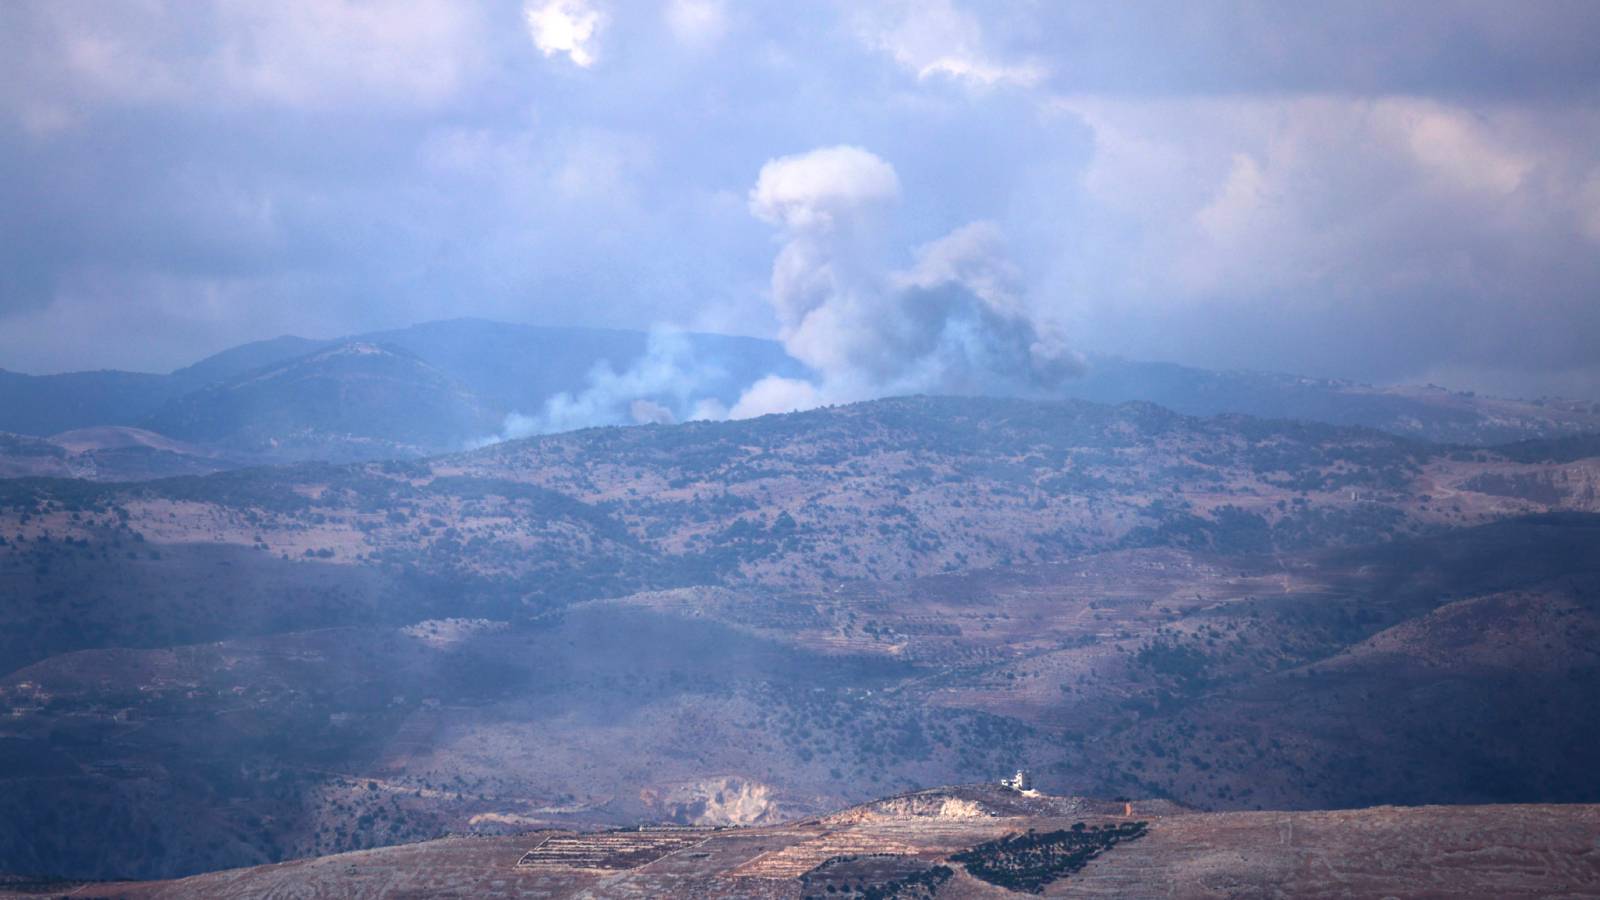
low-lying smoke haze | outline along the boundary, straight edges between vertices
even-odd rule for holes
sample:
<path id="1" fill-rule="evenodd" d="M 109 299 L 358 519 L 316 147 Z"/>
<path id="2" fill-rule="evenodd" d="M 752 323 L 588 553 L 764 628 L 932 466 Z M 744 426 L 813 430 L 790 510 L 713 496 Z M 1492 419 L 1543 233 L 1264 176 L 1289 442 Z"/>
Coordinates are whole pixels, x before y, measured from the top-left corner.
<path id="1" fill-rule="evenodd" d="M 1094 4 L 822 3 L 797 22 L 789 5 L 718 0 L 539 0 L 375 6 L 352 2 L 109 4 L 22 1 L 0 10 L 0 367 L 30 373 L 114 367 L 163 372 L 240 342 L 288 333 L 325 338 L 468 314 L 514 322 L 709 331 L 778 338 L 813 376 L 773 375 L 720 409 L 693 386 L 710 361 L 663 347 L 636 368 L 616 359 L 583 391 L 519 413 L 506 433 L 592 422 L 736 416 L 902 391 L 1041 393 L 1077 370 L 1080 353 L 1339 376 L 1381 383 L 1433 381 L 1506 393 L 1600 396 L 1600 62 L 1592 47 L 1600 10 L 1588 3 L 1353 3 L 1311 8 L 1247 2 Z"/>

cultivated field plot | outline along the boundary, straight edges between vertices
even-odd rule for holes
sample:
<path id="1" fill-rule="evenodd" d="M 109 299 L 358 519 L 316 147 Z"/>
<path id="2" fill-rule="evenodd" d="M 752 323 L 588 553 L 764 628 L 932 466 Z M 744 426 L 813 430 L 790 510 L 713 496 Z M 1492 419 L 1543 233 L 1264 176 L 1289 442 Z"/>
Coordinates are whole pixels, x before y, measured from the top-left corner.
<path id="1" fill-rule="evenodd" d="M 651 830 L 551 836 L 525 854 L 517 863 L 518 868 L 564 868 L 610 870 L 624 870 L 638 868 L 674 852 L 704 843 L 712 833 L 708 830 L 676 830 Z"/>
<path id="2" fill-rule="evenodd" d="M 910 855 L 917 853 L 919 848 L 903 841 L 859 830 L 851 830 L 827 834 L 763 854 L 727 873 L 730 877 L 778 880 L 794 879 L 814 869 L 825 861 L 843 856 Z"/>
<path id="3" fill-rule="evenodd" d="M 855 856 L 834 858 L 801 876 L 802 900 L 820 900 L 831 895 L 856 896 L 902 897 L 909 898 L 933 895 L 942 884 L 953 876 L 953 869 L 917 857 L 873 855 L 862 857 Z"/>

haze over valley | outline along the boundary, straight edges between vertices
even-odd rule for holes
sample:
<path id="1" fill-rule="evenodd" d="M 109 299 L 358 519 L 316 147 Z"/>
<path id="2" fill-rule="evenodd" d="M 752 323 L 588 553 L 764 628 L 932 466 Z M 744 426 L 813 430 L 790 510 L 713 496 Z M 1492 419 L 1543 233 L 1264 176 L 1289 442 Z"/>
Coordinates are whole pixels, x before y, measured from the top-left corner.
<path id="1" fill-rule="evenodd" d="M 20 3 L 0 10 L 0 892 L 0 896 L 398 897 L 1590 896 L 1600 892 L 1600 331 L 1597 11 L 1586 4 L 1032 4 L 534 0 L 475 3 Z"/>

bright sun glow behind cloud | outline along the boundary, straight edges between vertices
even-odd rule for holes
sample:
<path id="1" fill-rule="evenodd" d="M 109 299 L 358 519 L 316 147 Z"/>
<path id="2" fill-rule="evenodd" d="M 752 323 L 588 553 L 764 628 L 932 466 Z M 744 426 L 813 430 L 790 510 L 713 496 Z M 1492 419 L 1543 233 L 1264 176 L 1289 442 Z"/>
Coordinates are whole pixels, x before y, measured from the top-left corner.
<path id="1" fill-rule="evenodd" d="M 530 34 L 536 45 L 547 57 L 565 53 L 576 66 L 587 68 L 596 62 L 595 41 L 603 22 L 601 14 L 589 6 L 586 0 L 547 0 L 547 2 L 529 2 L 525 8 L 525 16 Z"/>

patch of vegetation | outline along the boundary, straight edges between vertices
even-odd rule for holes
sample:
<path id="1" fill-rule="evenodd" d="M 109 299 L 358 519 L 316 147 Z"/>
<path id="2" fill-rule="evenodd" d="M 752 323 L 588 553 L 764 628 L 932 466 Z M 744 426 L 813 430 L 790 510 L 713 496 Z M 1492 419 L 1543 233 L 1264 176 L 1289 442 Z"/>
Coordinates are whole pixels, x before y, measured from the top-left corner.
<path id="1" fill-rule="evenodd" d="M 934 897 L 941 886 L 953 877 L 955 870 L 943 865 L 925 866 L 915 857 L 880 854 L 863 856 L 848 855 L 830 858 L 800 877 L 806 900 L 823 900 L 830 897 L 857 898 L 864 900 L 920 900 Z"/>
<path id="2" fill-rule="evenodd" d="M 1463 482 L 1463 486 L 1473 491 L 1489 495 L 1519 499 L 1541 504 L 1552 505 L 1562 502 L 1568 495 L 1563 485 L 1557 483 L 1549 471 L 1523 474 L 1486 473 Z"/>
<path id="3" fill-rule="evenodd" d="M 1194 647 L 1176 643 L 1154 642 L 1141 647 L 1135 658 L 1137 664 L 1158 674 L 1174 678 L 1182 682 L 1188 682 L 1201 679 L 1209 662 L 1204 652 Z"/>
<path id="4" fill-rule="evenodd" d="M 1565 463 L 1592 457 L 1600 456 L 1600 433 L 1589 433 L 1549 439 L 1535 439 L 1499 446 L 1492 450 L 1513 461 L 1523 463 Z"/>
<path id="5" fill-rule="evenodd" d="M 951 861 L 962 864 L 968 873 L 981 880 L 1011 890 L 1040 894 L 1051 883 L 1081 870 L 1090 861 L 1121 842 L 1137 839 L 1147 833 L 1148 823 L 1141 821 L 1097 828 L 1078 823 L 1071 829 L 1040 833 L 1032 830 L 985 843 L 951 856 Z"/>

